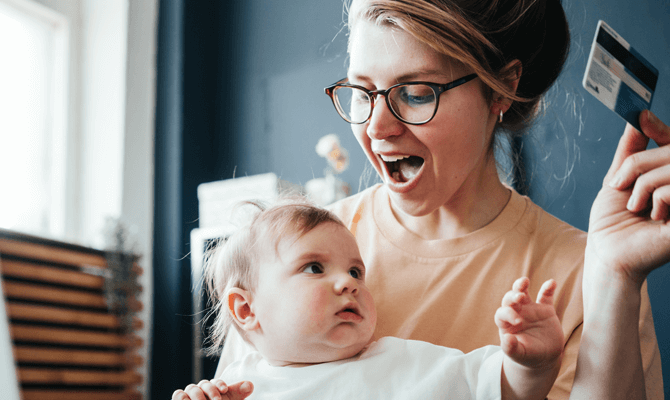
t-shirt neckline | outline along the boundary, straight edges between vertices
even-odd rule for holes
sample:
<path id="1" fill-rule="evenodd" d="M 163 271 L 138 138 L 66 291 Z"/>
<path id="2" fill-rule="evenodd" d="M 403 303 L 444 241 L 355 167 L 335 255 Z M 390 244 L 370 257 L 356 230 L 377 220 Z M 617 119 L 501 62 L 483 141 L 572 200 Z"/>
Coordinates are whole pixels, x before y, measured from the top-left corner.
<path id="1" fill-rule="evenodd" d="M 420 257 L 431 258 L 439 258 L 463 255 L 482 247 L 500 238 L 519 224 L 527 206 L 526 197 L 519 194 L 512 188 L 510 199 L 499 215 L 487 225 L 473 232 L 457 238 L 427 240 L 406 229 L 397 219 L 391 210 L 390 197 L 382 184 L 373 190 L 372 211 L 374 222 L 381 233 L 395 246 L 407 252 Z"/>

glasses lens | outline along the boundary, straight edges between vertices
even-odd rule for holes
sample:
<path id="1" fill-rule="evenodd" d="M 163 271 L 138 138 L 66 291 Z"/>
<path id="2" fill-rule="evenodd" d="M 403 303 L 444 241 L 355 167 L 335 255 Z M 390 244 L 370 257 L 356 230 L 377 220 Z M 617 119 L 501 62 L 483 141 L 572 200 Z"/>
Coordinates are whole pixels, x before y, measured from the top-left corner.
<path id="1" fill-rule="evenodd" d="M 349 122 L 354 123 L 361 123 L 365 122 L 370 114 L 371 104 L 369 96 L 363 91 L 357 88 L 345 87 L 337 87 L 334 92 L 334 96 L 336 100 L 336 106 L 338 111 L 343 118 Z"/>
<path id="2" fill-rule="evenodd" d="M 429 86 L 421 84 L 408 84 L 393 88 L 389 95 L 389 100 L 394 111 L 400 118 L 407 122 L 414 123 L 421 123 L 430 119 L 434 115 L 436 104 L 436 95 L 433 89 Z"/>

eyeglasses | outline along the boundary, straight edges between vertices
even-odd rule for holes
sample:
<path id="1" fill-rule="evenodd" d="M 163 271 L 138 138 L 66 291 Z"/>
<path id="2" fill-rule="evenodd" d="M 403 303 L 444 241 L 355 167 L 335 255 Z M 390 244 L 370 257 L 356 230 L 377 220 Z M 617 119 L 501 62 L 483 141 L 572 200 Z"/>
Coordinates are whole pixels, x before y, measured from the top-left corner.
<path id="1" fill-rule="evenodd" d="M 384 96 L 388 107 L 396 118 L 405 123 L 413 125 L 420 125 L 429 122 L 437 112 L 440 95 L 444 92 L 466 83 L 476 78 L 478 74 L 471 74 L 446 84 L 439 84 L 427 82 L 418 82 L 400 83 L 392 86 L 385 90 L 370 91 L 360 86 L 346 83 L 346 78 L 324 89 L 326 94 L 330 97 L 339 115 L 346 121 L 353 124 L 363 124 L 371 118 L 375 100 L 379 94 Z"/>

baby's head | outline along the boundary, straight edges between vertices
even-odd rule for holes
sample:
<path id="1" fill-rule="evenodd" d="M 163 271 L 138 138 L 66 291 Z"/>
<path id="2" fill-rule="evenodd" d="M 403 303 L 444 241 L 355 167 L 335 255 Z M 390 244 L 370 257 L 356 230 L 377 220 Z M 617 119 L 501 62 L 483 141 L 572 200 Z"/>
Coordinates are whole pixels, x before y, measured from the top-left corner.
<path id="1" fill-rule="evenodd" d="M 354 356 L 362 350 L 371 339 L 376 323 L 376 313 L 372 297 L 364 282 L 365 269 L 354 237 L 336 216 L 303 200 L 290 199 L 258 212 L 249 224 L 230 237 L 225 244 L 217 246 L 207 260 L 206 277 L 218 313 L 213 330 L 213 345 L 220 346 L 231 324 L 273 365 L 329 362 Z"/>

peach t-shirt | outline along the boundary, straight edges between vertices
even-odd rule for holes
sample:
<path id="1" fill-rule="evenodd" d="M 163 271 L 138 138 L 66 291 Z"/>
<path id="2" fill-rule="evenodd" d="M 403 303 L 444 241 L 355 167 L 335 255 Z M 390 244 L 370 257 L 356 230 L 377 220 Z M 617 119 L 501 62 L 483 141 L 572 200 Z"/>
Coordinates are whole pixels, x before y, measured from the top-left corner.
<path id="1" fill-rule="evenodd" d="M 583 319 L 583 309 L 581 287 L 586 233 L 559 220 L 543 210 L 528 198 L 513 191 L 509 202 L 500 214 L 488 225 L 465 236 L 453 239 L 425 240 L 404 228 L 393 215 L 385 186 L 378 185 L 335 203 L 329 207 L 355 235 L 366 268 L 366 283 L 374 298 L 378 317 L 374 340 L 387 336 L 424 341 L 468 352 L 487 345 L 499 345 L 499 334 L 493 318 L 504 296 L 518 277 L 527 276 L 531 279 L 530 294 L 533 299 L 546 279 L 556 279 L 558 287 L 555 297 L 555 306 L 562 323 L 566 344 L 560 373 L 548 399 L 567 399 L 573 381 Z M 663 399 L 663 388 L 660 355 L 655 334 L 650 304 L 644 283 L 640 321 L 640 338 L 648 399 Z M 242 357 L 252 350 L 232 328 L 223 349 L 216 376 L 230 363 Z"/>
<path id="2" fill-rule="evenodd" d="M 566 344 L 561 371 L 548 399 L 567 399 L 572 385 L 583 320 L 583 309 L 581 289 L 586 233 L 559 220 L 513 190 L 510 200 L 499 216 L 486 226 L 465 236 L 453 239 L 425 240 L 404 228 L 393 215 L 385 186 L 378 185 L 345 199 L 329 207 L 355 235 L 366 269 L 366 282 L 375 300 L 378 318 L 374 339 L 390 336 L 423 341 L 454 348 L 467 352 L 486 345 L 499 345 L 499 334 L 493 318 L 504 296 L 518 277 L 529 276 L 531 297 L 535 298 L 542 283 L 548 279 L 557 280 L 558 287 L 555 297 L 555 306 L 562 323 Z M 661 363 L 645 282 L 643 289 L 640 325 L 640 333 L 648 399 L 663 398 Z"/>

